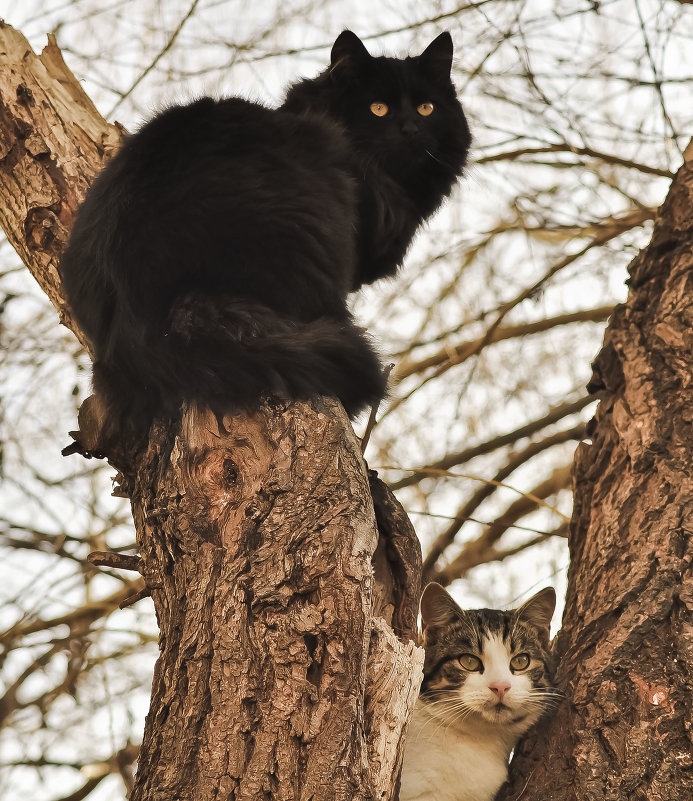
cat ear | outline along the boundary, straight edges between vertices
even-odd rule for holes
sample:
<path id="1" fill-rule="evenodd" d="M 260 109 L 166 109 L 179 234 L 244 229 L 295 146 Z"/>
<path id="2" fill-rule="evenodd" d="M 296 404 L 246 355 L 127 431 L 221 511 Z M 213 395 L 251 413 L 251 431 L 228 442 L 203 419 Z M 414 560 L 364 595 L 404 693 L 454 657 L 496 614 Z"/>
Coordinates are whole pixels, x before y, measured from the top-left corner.
<path id="1" fill-rule="evenodd" d="M 427 629 L 443 627 L 459 619 L 464 613 L 445 589 L 439 583 L 431 582 L 425 587 L 421 599 L 421 605 L 422 627 L 425 633 Z"/>
<path id="2" fill-rule="evenodd" d="M 451 71 L 453 55 L 453 44 L 451 36 L 448 32 L 443 32 L 426 48 L 419 58 L 419 62 L 423 70 L 432 78 L 439 81 L 445 81 L 449 80 Z"/>
<path id="3" fill-rule="evenodd" d="M 344 30 L 337 38 L 332 48 L 331 52 L 330 75 L 336 78 L 353 76 L 357 71 L 360 64 L 372 57 L 358 36 L 349 30 Z"/>
<path id="4" fill-rule="evenodd" d="M 525 622 L 533 626 L 540 634 L 545 642 L 548 643 L 550 626 L 556 603 L 556 595 L 553 588 L 548 587 L 541 590 L 516 610 L 517 619 Z"/>

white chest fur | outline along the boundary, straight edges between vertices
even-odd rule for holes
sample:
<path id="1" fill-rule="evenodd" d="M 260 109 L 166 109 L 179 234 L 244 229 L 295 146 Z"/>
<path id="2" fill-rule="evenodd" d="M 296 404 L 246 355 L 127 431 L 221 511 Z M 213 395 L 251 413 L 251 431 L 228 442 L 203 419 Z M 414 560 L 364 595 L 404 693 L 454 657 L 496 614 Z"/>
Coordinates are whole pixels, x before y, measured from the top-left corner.
<path id="1" fill-rule="evenodd" d="M 498 732 L 484 726 L 452 727 L 429 713 L 424 702 L 418 700 L 408 731 L 404 757 L 400 794 L 400 801 L 491 801 L 507 776 L 507 761 L 512 744 L 500 738 Z"/>

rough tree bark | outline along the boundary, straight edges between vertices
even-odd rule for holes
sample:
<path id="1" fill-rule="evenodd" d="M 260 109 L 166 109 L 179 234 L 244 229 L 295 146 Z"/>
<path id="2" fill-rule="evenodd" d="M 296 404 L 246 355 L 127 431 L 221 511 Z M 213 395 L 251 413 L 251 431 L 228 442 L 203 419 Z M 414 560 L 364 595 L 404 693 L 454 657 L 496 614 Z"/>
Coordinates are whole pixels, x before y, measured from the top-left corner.
<path id="1" fill-rule="evenodd" d="M 204 409 L 187 408 L 180 419 L 155 424 L 144 452 L 114 454 L 122 494 L 130 496 L 141 555 L 139 568 L 152 595 L 160 626 L 160 650 L 132 800 L 206 799 L 394 799 L 404 728 L 418 690 L 423 653 L 413 645 L 420 575 L 420 555 L 415 535 L 401 507 L 375 474 L 366 472 L 357 441 L 342 409 L 334 400 L 266 407 L 255 415 L 226 418 L 224 432 Z M 53 40 L 38 57 L 19 33 L 0 21 L 0 222 L 12 244 L 60 313 L 60 319 L 88 346 L 65 304 L 56 267 L 76 209 L 94 175 L 118 144 L 120 131 L 102 119 L 64 63 Z"/>
<path id="2" fill-rule="evenodd" d="M 693 476 L 693 147 L 688 146 L 688 159 L 675 177 L 667 199 L 658 213 L 650 245 L 631 263 L 628 301 L 614 309 L 589 389 L 603 393 L 590 429 L 591 442 L 579 445 L 574 466 L 575 502 L 570 534 L 571 564 L 563 626 L 555 644 L 561 683 L 569 698 L 549 725 L 522 745 L 514 766 L 512 784 L 502 796 L 505 801 L 682 801 L 693 797 Z"/>

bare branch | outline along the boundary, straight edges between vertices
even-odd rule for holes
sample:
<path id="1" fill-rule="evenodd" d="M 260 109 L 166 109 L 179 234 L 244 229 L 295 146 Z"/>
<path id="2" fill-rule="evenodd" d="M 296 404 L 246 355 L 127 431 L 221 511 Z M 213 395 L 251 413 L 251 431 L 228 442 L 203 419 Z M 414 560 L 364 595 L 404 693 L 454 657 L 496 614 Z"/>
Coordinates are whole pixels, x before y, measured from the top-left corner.
<path id="1" fill-rule="evenodd" d="M 113 552 L 94 551 L 88 555 L 87 561 L 96 566 L 107 566 L 123 570 L 127 570 L 141 572 L 141 557 Z"/>
<path id="2" fill-rule="evenodd" d="M 554 446 L 572 440 L 580 440 L 584 436 L 586 425 L 580 424 L 572 428 L 549 436 L 538 442 L 532 443 L 509 459 L 508 463 L 494 475 L 493 481 L 481 486 L 460 509 L 447 529 L 438 536 L 428 551 L 423 561 L 423 574 L 424 580 L 432 580 L 432 576 L 435 571 L 435 565 L 448 547 L 452 545 L 458 532 L 466 521 L 471 519 L 475 511 L 484 500 L 492 495 L 498 485 L 521 466 L 535 456 Z"/>
<path id="3" fill-rule="evenodd" d="M 485 156 L 478 157 L 476 164 L 482 164 L 500 161 L 513 161 L 527 155 L 536 155 L 550 153 L 570 153 L 600 160 L 606 163 L 637 170 L 646 174 L 672 178 L 674 173 L 667 169 L 654 167 L 614 155 L 598 151 L 592 148 L 574 146 L 566 143 L 535 147 L 527 147 L 504 151 Z"/>
<path id="4" fill-rule="evenodd" d="M 101 783 L 110 773 L 104 773 L 102 775 L 90 778 L 79 789 L 67 796 L 63 796 L 58 799 L 54 801 L 82 801 L 90 795 L 92 791 L 98 787 Z"/>
<path id="5" fill-rule="evenodd" d="M 167 52 L 171 49 L 186 23 L 193 15 L 198 5 L 200 0 L 193 0 L 187 12 L 182 18 L 177 26 L 165 44 L 150 63 L 140 74 L 127 90 L 121 93 L 119 99 L 108 113 L 108 117 L 112 117 L 115 112 L 140 84 L 152 71 Z"/>
<path id="6" fill-rule="evenodd" d="M 511 504 L 503 514 L 478 538 L 464 545 L 461 553 L 445 567 L 431 573 L 431 578 L 444 586 L 461 577 L 473 567 L 498 559 L 496 543 L 512 524 L 535 509 L 537 505 L 535 498 L 545 499 L 570 485 L 571 465 L 565 465 L 555 469 L 549 478 L 539 484 L 528 493 Z"/>
<path id="7" fill-rule="evenodd" d="M 482 346 L 518 337 L 522 337 L 547 331 L 559 326 L 583 322 L 599 322 L 607 320 L 613 309 L 613 304 L 583 311 L 568 313 L 533 322 L 497 327 L 492 332 L 481 337 L 445 347 L 428 357 L 415 362 L 402 360 L 395 371 L 394 380 L 400 380 L 439 365 L 444 365 L 445 369 L 461 363 L 473 355 L 477 354 Z M 441 375 L 442 371 L 436 371 L 436 376 Z"/>
<path id="8" fill-rule="evenodd" d="M 585 396 L 577 400 L 559 405 L 540 418 L 522 426 L 509 433 L 500 435 L 480 444 L 455 453 L 449 454 L 441 459 L 411 471 L 412 475 L 391 483 L 390 487 L 394 490 L 413 485 L 430 476 L 432 471 L 448 470 L 453 467 L 464 463 L 478 456 L 483 455 L 527 437 L 548 426 L 553 424 L 570 415 L 578 412 L 598 399 L 594 396 Z"/>
<path id="9" fill-rule="evenodd" d="M 17 623 L 0 635 L 0 642 L 12 643 L 30 634 L 50 629 L 62 625 L 68 625 L 73 631 L 84 632 L 97 620 L 110 614 L 123 602 L 142 590 L 145 586 L 142 578 L 127 583 L 115 593 L 101 600 L 87 603 L 68 613 L 46 620 L 36 620 L 30 623 Z"/>

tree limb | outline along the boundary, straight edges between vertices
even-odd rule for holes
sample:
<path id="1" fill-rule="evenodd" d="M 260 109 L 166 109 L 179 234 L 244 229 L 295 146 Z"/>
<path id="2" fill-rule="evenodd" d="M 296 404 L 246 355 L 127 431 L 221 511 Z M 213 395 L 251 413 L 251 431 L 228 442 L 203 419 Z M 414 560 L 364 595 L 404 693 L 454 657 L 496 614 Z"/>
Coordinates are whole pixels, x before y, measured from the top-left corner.
<path id="1" fill-rule="evenodd" d="M 528 437 L 570 415 L 579 412 L 597 399 L 587 395 L 576 400 L 561 404 L 550 410 L 547 414 L 508 433 L 497 436 L 485 442 L 448 455 L 437 461 L 409 471 L 413 474 L 390 484 L 392 490 L 400 489 L 414 484 L 431 475 L 431 471 L 445 471 L 479 456 L 484 455 L 500 448 L 514 443 L 521 439 Z"/>

